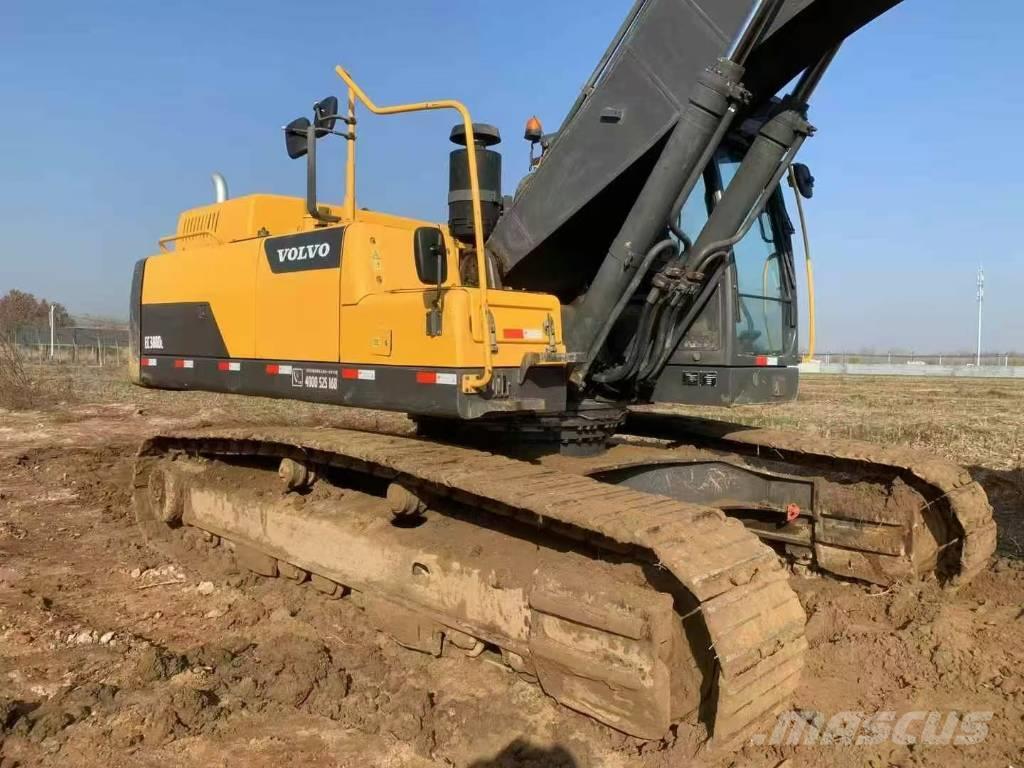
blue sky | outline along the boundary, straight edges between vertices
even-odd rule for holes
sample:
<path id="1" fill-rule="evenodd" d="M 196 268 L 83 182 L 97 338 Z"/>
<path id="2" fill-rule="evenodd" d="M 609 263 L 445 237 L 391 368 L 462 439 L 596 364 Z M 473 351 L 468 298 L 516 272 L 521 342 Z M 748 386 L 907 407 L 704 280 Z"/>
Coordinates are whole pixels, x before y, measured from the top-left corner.
<path id="1" fill-rule="evenodd" d="M 165 2 L 4 0 L 0 13 L 0 242 L 0 293 L 14 286 L 63 301 L 72 311 L 124 315 L 131 264 L 174 228 L 178 211 L 211 199 L 210 171 L 226 175 L 233 195 L 262 191 L 302 195 L 305 169 L 286 158 L 279 127 L 324 95 L 343 92 L 332 66 L 343 63 L 378 103 L 451 97 L 466 101 L 477 120 L 498 124 L 504 136 L 505 190 L 511 192 L 528 159 L 521 126 L 535 112 L 554 130 L 631 4 L 631 0 L 564 0 L 539 6 L 471 0 L 379 0 L 375 2 Z M 820 131 L 801 153 L 818 178 L 817 194 L 809 204 L 818 283 L 819 348 L 944 350 L 971 349 L 974 343 L 974 274 L 983 259 L 988 277 L 985 348 L 1024 349 L 1024 320 L 1017 297 L 1023 296 L 1024 156 L 1016 140 L 1024 120 L 1019 31 L 1024 23 L 1024 6 L 1015 0 L 908 0 L 847 43 L 820 88 L 811 116 Z M 435 219 L 445 217 L 449 113 L 399 118 L 365 118 L 360 125 L 360 205 Z M 321 196 L 337 200 L 343 195 L 343 143 L 335 141 L 321 151 Z"/>

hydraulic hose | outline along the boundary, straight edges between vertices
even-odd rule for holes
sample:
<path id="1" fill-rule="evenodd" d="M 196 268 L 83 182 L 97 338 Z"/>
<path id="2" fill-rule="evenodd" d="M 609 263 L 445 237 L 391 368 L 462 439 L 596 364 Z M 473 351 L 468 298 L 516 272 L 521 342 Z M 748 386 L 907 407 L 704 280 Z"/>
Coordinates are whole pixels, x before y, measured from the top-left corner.
<path id="1" fill-rule="evenodd" d="M 663 343 L 660 337 L 663 327 L 659 324 L 654 346 L 655 353 L 651 362 L 642 364 L 638 382 L 645 382 L 660 374 L 709 296 L 709 289 L 715 287 L 731 261 L 732 249 L 748 232 L 761 213 L 808 136 L 815 131 L 805 119 L 806 105 L 837 50 L 838 46 L 825 53 L 816 65 L 806 70 L 790 96 L 783 100 L 781 107 L 774 117 L 762 126 L 743 163 L 694 244 L 674 267 L 682 270 L 687 279 L 699 279 L 700 292 L 695 298 L 689 291 L 672 298 L 681 308 L 670 312 L 671 321 Z M 714 273 L 709 277 L 705 274 L 715 261 Z M 680 313 L 684 316 L 675 321 Z"/>
<path id="2" fill-rule="evenodd" d="M 685 305 L 681 303 L 677 306 L 677 315 L 685 309 L 685 315 L 671 326 L 671 330 L 664 343 L 658 356 L 648 368 L 640 381 L 646 381 L 660 374 L 674 351 L 682 340 L 683 335 L 691 326 L 698 313 L 703 309 L 712 292 L 717 286 L 728 263 L 728 256 L 731 251 L 721 251 L 711 255 L 707 260 L 708 265 L 718 257 L 718 262 L 714 271 L 704 283 L 704 288 L 695 300 Z"/>
<path id="3" fill-rule="evenodd" d="M 676 303 L 670 305 L 663 313 L 662 321 L 658 328 L 648 356 L 642 363 L 636 374 L 637 381 L 643 381 L 650 377 L 653 372 L 658 366 L 658 362 L 662 357 L 671 337 L 672 331 L 678 321 L 679 315 L 682 310 L 682 303 Z"/>
<path id="4" fill-rule="evenodd" d="M 676 248 L 676 242 L 669 238 L 656 243 L 645 255 L 639 267 L 634 273 L 630 282 L 613 309 L 612 317 L 619 317 L 645 277 L 656 258 L 667 250 Z M 596 376 L 595 379 L 603 383 L 609 383 L 620 380 L 635 363 L 635 357 L 650 329 L 649 324 L 654 305 L 646 302 L 638 331 L 627 350 L 627 359 L 617 366 Z M 690 247 L 691 241 L 684 233 L 681 241 L 684 251 Z M 646 321 L 648 326 L 645 332 L 643 327 Z"/>

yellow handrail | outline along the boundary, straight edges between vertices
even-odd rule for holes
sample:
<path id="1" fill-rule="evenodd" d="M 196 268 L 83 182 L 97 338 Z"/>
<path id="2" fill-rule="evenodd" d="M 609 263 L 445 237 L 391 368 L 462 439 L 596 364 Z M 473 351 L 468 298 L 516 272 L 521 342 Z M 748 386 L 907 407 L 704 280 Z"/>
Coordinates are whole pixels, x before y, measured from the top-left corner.
<path id="1" fill-rule="evenodd" d="M 180 240 L 204 236 L 212 238 L 218 244 L 222 244 L 222 242 L 213 230 L 202 230 L 194 232 L 163 237 L 158 240 L 158 245 L 161 251 L 167 253 L 171 252 L 167 245 L 170 243 Z"/>
<path id="2" fill-rule="evenodd" d="M 355 94 L 352 88 L 349 88 L 348 97 L 348 129 L 346 135 L 347 150 L 346 175 L 346 194 L 344 202 L 344 207 L 348 221 L 354 223 L 356 206 L 355 191 L 356 145 L 355 100 Z"/>
<path id="3" fill-rule="evenodd" d="M 487 296 L 488 289 L 486 256 L 484 248 L 482 213 L 473 127 L 469 110 L 461 103 L 454 100 L 442 100 L 381 107 L 376 105 L 354 81 L 347 71 L 340 66 L 336 66 L 336 72 L 349 87 L 350 97 L 350 111 L 354 112 L 353 94 L 374 114 L 385 115 L 444 109 L 456 110 L 462 119 L 465 131 L 474 223 L 474 234 L 480 293 L 480 304 L 484 357 L 483 375 L 467 375 L 462 378 L 462 392 L 470 393 L 484 389 L 490 382 L 493 376 L 493 363 L 489 332 L 490 324 L 489 320 L 490 314 Z M 351 178 L 354 184 L 354 160 L 350 159 L 349 163 Z M 355 189 L 349 191 L 348 198 L 354 207 Z"/>

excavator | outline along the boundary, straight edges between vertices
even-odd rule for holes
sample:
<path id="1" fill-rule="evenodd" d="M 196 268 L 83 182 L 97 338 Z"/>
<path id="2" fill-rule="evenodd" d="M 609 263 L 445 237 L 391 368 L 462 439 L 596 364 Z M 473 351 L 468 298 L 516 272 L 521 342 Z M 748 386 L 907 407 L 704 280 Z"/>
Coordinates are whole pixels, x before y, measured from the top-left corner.
<path id="1" fill-rule="evenodd" d="M 133 503 L 138 524 L 151 544 L 174 554 L 186 534 L 232 550 L 239 563 L 261 576 L 286 578 L 358 604 L 369 622 L 404 646 L 433 654 L 487 655 L 539 686 L 559 703 L 639 739 L 694 737 L 731 745 L 786 707 L 798 683 L 807 648 L 804 611 L 788 581 L 791 562 L 830 576 L 884 585 L 921 579 L 964 584 L 982 570 L 995 547 L 995 527 L 986 495 L 961 466 L 901 448 L 730 424 L 712 407 L 792 402 L 798 392 L 798 309 L 791 223 L 780 187 L 787 174 L 800 195 L 810 196 L 814 177 L 794 159 L 813 129 L 811 99 L 843 41 L 900 0 L 637 0 L 558 130 L 547 135 L 534 118 L 526 125 L 532 163 L 513 196 L 502 195 L 500 134 L 453 99 L 382 107 L 340 66 L 346 101 L 328 96 L 283 129 L 288 156 L 306 159 L 306 198 L 260 194 L 218 200 L 181 213 L 175 233 L 135 267 L 131 288 L 132 380 L 145 387 L 235 393 L 406 413 L 416 426 L 404 433 L 288 425 L 171 431 L 145 440 L 135 461 Z M 357 109 L 383 116 L 444 109 L 457 113 L 449 159 L 448 222 L 422 221 L 356 206 Z M 317 144 L 337 138 L 347 143 L 346 194 L 341 205 L 317 199 Z M 676 405 L 703 406 L 701 418 L 682 414 Z"/>

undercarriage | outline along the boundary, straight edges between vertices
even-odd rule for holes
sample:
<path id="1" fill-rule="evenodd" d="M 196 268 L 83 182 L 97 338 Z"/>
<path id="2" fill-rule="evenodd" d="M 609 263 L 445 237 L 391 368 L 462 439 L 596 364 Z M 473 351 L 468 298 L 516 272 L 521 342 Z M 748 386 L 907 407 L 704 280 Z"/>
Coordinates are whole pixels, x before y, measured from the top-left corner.
<path id="1" fill-rule="evenodd" d="M 233 545 L 241 562 L 259 574 L 305 580 L 330 595 L 350 594 L 364 605 L 369 620 L 404 645 L 437 654 L 448 644 L 478 652 L 494 649 L 510 668 L 534 680 L 557 701 L 631 735 L 654 740 L 666 736 L 673 725 L 730 743 L 785 706 L 798 681 L 806 647 L 803 612 L 779 559 L 740 524 L 715 509 L 612 486 L 580 475 L 463 448 L 393 436 L 337 430 L 280 429 L 247 432 L 190 433 L 151 439 L 141 449 L 134 480 L 136 517 L 150 541 L 173 557 L 178 534 L 192 526 Z"/>
<path id="2" fill-rule="evenodd" d="M 135 515 L 149 540 L 172 557 L 181 532 L 194 528 L 234 548 L 238 561 L 256 573 L 307 582 L 327 595 L 358 600 L 370 622 L 402 644 L 434 655 L 456 647 L 471 655 L 490 654 L 563 704 L 633 736 L 660 740 L 674 727 L 731 743 L 786 706 L 803 667 L 805 617 L 779 556 L 834 575 L 882 584 L 933 577 L 960 584 L 976 575 L 993 551 L 995 527 L 985 495 L 962 468 L 906 451 L 658 414 L 630 413 L 621 434 L 599 455 L 504 456 L 433 440 L 343 430 L 270 428 L 253 431 L 192 432 L 152 438 L 140 450 L 135 479 Z"/>
<path id="3" fill-rule="evenodd" d="M 569 420 L 466 422 L 418 418 L 419 435 L 435 441 L 465 445 L 658 496 L 714 507 L 739 520 L 787 559 L 833 575 L 883 585 L 933 576 L 945 582 L 967 583 L 985 564 L 995 548 L 996 531 L 986 494 L 962 467 L 925 453 L 855 441 L 758 428 L 652 410 L 630 410 L 592 407 L 575 412 Z"/>

